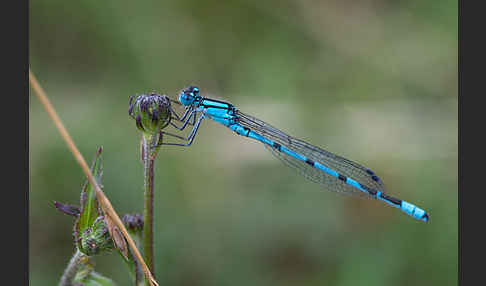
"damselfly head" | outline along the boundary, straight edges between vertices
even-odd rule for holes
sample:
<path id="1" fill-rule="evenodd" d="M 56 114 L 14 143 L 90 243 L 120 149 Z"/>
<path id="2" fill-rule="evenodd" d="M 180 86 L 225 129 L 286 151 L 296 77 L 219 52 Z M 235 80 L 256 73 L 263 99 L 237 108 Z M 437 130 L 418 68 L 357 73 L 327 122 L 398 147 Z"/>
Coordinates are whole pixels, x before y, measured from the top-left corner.
<path id="1" fill-rule="evenodd" d="M 193 104 L 197 96 L 198 98 L 199 94 L 199 90 L 197 87 L 193 86 L 190 86 L 181 91 L 181 92 L 179 96 L 179 100 L 183 105 L 188 106 Z"/>

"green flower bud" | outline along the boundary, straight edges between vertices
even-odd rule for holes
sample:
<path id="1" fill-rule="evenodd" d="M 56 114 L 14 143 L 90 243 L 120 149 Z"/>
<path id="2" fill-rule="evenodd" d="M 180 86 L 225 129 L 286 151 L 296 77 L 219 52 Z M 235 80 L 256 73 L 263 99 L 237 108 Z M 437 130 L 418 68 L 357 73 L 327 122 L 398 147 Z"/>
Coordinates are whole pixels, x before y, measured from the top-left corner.
<path id="1" fill-rule="evenodd" d="M 165 128 L 169 123 L 171 118 L 170 105 L 170 99 L 165 95 L 160 95 L 155 93 L 151 93 L 147 95 L 143 94 L 138 96 L 134 95 L 131 96 L 129 102 L 129 115 L 136 120 L 136 127 L 146 134 L 151 135 L 159 134 L 161 129 Z"/>
<path id="2" fill-rule="evenodd" d="M 81 234 L 78 243 L 79 250 L 85 254 L 89 256 L 97 254 L 105 250 L 110 250 L 114 248 L 113 242 L 107 227 L 103 216 L 99 216 L 94 222 L 92 226 L 84 230 Z"/>

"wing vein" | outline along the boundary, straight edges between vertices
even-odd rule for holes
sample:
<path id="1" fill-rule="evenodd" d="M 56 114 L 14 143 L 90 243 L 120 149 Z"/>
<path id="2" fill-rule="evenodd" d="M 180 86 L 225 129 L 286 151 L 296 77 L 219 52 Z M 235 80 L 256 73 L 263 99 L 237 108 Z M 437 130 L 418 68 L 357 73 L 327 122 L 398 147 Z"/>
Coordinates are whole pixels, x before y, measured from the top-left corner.
<path id="1" fill-rule="evenodd" d="M 278 129 L 265 122 L 254 117 L 243 113 L 237 110 L 236 113 L 239 119 L 240 124 L 269 139 L 297 153 L 301 154 L 314 161 L 317 161 L 326 166 L 336 171 L 344 176 L 348 177 L 369 188 L 383 192 L 385 188 L 383 182 L 369 169 L 357 163 L 332 153 L 310 144 L 304 141 L 290 136 Z M 286 165 L 292 168 L 305 177 L 324 186 L 329 190 L 349 194 L 366 194 L 358 189 L 336 178 L 297 159 L 264 144 L 269 151 Z"/>

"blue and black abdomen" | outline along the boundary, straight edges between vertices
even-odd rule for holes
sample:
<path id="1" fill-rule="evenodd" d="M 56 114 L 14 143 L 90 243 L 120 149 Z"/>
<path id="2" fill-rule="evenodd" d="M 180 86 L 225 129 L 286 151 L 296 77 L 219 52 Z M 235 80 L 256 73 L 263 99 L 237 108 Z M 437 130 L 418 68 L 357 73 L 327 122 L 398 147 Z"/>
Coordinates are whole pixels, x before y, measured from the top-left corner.
<path id="1" fill-rule="evenodd" d="M 240 112 L 232 105 L 226 102 L 203 98 L 197 108 L 206 116 L 226 126 L 240 135 L 254 139 L 263 143 L 266 148 L 270 150 L 272 154 L 307 178 L 326 187 L 328 190 L 378 199 L 401 210 L 407 214 L 419 220 L 428 221 L 429 217 L 425 211 L 410 203 L 389 196 L 384 193 L 384 185 L 380 178 L 371 170 L 352 161 L 329 152 L 286 134 L 278 129 L 258 119 Z"/>
<path id="2" fill-rule="evenodd" d="M 384 185 L 380 178 L 371 170 L 352 161 L 329 152 L 298 139 L 292 137 L 264 122 L 258 119 L 237 111 L 238 123 L 230 127 L 238 133 L 262 142 L 269 151 L 283 162 L 307 178 L 326 187 L 326 189 L 343 193 L 357 195 L 365 197 L 375 198 L 395 207 L 400 209 L 407 214 L 419 220 L 428 221 L 429 217 L 425 211 L 412 204 L 390 196 L 386 195 L 384 191 Z"/>

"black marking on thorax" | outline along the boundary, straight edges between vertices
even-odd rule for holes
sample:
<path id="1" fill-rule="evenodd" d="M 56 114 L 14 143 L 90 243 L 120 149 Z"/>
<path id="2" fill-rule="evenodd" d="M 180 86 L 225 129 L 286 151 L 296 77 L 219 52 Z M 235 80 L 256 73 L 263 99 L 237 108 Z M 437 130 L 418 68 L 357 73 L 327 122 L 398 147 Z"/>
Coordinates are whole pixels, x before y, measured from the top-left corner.
<path id="1" fill-rule="evenodd" d="M 248 137 L 250 132 L 251 132 L 251 129 L 247 128 L 248 127 L 243 127 L 243 128 L 246 132 L 246 137 Z"/>
<path id="2" fill-rule="evenodd" d="M 224 101 L 216 100 L 208 98 L 201 98 L 200 105 L 206 108 L 213 108 L 229 110 L 233 110 L 235 109 L 233 105 L 229 103 Z M 227 107 L 222 106 L 218 106 L 209 104 L 204 104 L 203 101 L 204 101 L 206 100 L 223 104 L 227 105 Z"/>

